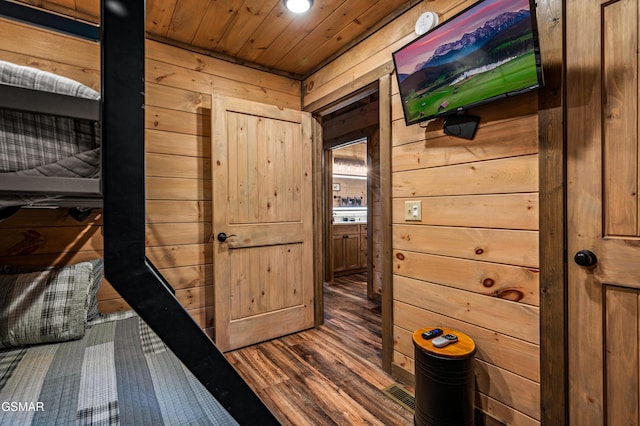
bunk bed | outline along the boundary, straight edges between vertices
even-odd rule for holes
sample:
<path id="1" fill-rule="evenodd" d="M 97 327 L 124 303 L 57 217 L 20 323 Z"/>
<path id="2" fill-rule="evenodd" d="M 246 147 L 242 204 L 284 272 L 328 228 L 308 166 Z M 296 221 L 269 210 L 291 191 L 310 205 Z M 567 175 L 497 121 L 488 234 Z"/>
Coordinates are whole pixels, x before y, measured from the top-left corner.
<path id="1" fill-rule="evenodd" d="M 86 89 L 74 87 L 72 91 L 42 91 L 43 87 L 0 83 L 0 108 L 13 111 L 2 119 L 51 115 L 63 118 L 70 127 L 81 121 L 91 140 L 71 155 L 37 165 L 27 164 L 0 174 L 0 207 L 44 205 L 103 206 L 104 259 L 56 268 L 31 269 L 9 265 L 0 266 L 0 374 L 1 424 L 55 424 L 279 424 L 275 418 L 176 299 L 174 290 L 145 255 L 144 92 L 145 2 L 103 0 L 99 36 L 101 51 L 101 94 L 78 97 Z M 0 16 L 82 36 L 98 32 L 69 19 L 4 0 L 0 0 Z M 102 275 L 102 267 L 109 282 L 135 311 L 124 314 L 98 315 L 95 297 Z M 86 175 L 70 176 L 43 171 L 43 167 L 63 161 L 62 169 L 77 155 L 94 166 Z"/>
<path id="2" fill-rule="evenodd" d="M 0 65 L 0 220 L 4 220 L 23 206 L 58 207 L 70 207 L 72 216 L 79 220 L 84 219 L 91 208 L 102 206 L 100 172 L 100 133 L 99 129 L 100 111 L 99 93 L 81 84 L 54 74 L 2 61 Z M 3 16 L 95 41 L 98 37 L 98 30 L 94 27 L 3 0 L 0 5 Z"/>
<path id="3" fill-rule="evenodd" d="M 99 103 L 99 93 L 86 86 L 67 78 L 33 68 L 0 61 L 0 209 L 13 206 L 52 205 L 81 205 L 101 206 L 100 177 Z"/>

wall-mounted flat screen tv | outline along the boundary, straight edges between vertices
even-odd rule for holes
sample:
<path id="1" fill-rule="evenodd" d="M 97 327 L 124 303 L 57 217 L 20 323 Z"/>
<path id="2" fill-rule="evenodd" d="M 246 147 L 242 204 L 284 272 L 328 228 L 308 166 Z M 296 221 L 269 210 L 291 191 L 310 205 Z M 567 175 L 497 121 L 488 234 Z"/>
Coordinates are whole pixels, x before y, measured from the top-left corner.
<path id="1" fill-rule="evenodd" d="M 461 113 L 473 107 L 507 96 L 523 93 L 539 87 L 542 82 L 535 16 L 534 0 L 482 0 L 393 53 L 406 124 L 409 125 L 436 117 Z"/>

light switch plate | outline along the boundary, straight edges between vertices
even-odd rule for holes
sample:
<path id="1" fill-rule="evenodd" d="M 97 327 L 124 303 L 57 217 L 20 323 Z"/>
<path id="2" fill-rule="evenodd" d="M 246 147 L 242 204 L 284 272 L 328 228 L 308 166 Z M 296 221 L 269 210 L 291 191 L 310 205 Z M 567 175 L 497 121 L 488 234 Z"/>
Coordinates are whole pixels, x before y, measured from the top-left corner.
<path id="1" fill-rule="evenodd" d="M 422 221 L 422 208 L 421 201 L 405 201 L 405 215 L 404 217 L 405 221 Z"/>

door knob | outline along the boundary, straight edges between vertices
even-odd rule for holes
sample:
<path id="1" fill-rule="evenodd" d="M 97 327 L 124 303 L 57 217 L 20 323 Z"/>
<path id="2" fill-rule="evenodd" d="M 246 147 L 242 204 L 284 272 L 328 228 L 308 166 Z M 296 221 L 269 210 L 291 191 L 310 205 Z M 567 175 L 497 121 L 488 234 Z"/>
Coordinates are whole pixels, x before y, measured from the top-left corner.
<path id="1" fill-rule="evenodd" d="M 224 242 L 228 239 L 227 238 L 236 236 L 235 234 L 229 235 L 223 232 L 222 232 L 218 234 L 217 235 L 217 240 L 220 242 Z"/>
<path id="2" fill-rule="evenodd" d="M 598 261 L 597 257 L 594 253 L 589 250 L 580 250 L 575 254 L 574 259 L 575 263 L 580 266 L 587 267 L 591 267 L 596 265 Z"/>

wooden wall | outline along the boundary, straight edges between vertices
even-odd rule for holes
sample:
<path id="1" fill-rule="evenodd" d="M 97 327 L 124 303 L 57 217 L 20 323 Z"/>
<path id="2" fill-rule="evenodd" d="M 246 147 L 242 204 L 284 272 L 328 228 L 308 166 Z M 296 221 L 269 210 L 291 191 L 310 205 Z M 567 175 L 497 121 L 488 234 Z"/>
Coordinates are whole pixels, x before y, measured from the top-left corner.
<path id="1" fill-rule="evenodd" d="M 507 423 L 530 424 L 523 415 L 539 421 L 539 328 L 537 124 L 537 97 L 532 95 L 474 110 L 483 120 L 472 142 L 443 135 L 440 129 L 428 131 L 417 126 L 405 127 L 398 91 L 393 94 L 393 206 L 394 318 L 395 364 L 411 373 L 414 369 L 412 331 L 430 325 L 448 326 L 469 334 L 477 343 L 476 366 L 477 404 Z M 403 221 L 404 201 L 422 200 L 422 222 Z"/>
<path id="2" fill-rule="evenodd" d="M 210 123 L 211 93 L 217 93 L 300 110 L 300 82 L 233 64 L 148 40 L 146 47 L 146 95 L 147 255 L 176 290 L 178 299 L 200 325 L 211 335 L 213 323 L 213 284 L 211 230 L 212 210 L 210 168 Z M 19 213 L 0 223 L 0 263 L 29 264 L 66 264 L 102 256 L 101 211 L 95 211 L 88 220 L 80 224 L 68 216 L 65 209 L 51 210 L 22 209 Z M 57 73 L 77 80 L 98 90 L 100 85 L 99 46 L 94 43 L 36 29 L 22 24 L 0 19 L 0 59 Z M 107 282 L 99 291 L 99 307 L 104 313 L 129 308 Z"/>
<path id="3" fill-rule="evenodd" d="M 468 333 L 476 342 L 476 406 L 488 416 L 507 424 L 531 425 L 540 424 L 538 192 L 538 99 L 534 93 L 495 103 L 474 110 L 482 119 L 474 141 L 453 138 L 443 134 L 441 121 L 432 121 L 424 128 L 417 125 L 406 127 L 395 78 L 391 92 L 393 284 L 393 372 L 400 378 L 411 380 L 414 373 L 413 330 L 427 326 L 447 326 Z M 391 71 L 391 53 L 414 38 L 413 27 L 418 15 L 426 10 L 439 12 L 441 22 L 474 2 L 436 0 L 420 4 L 304 81 L 303 108 L 310 110 L 339 101 L 351 91 L 358 90 Z M 422 222 L 405 222 L 403 218 L 404 203 L 408 200 L 422 200 Z"/>

